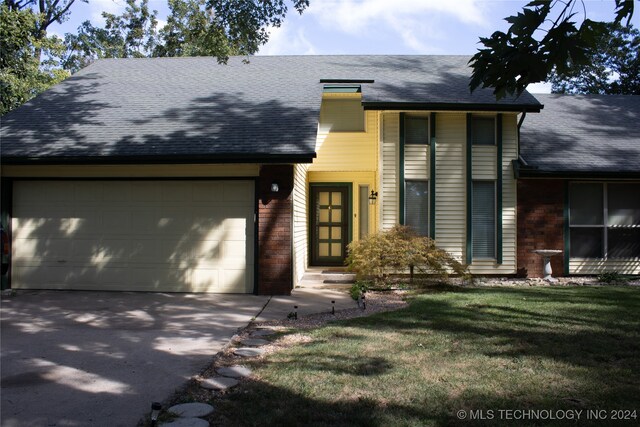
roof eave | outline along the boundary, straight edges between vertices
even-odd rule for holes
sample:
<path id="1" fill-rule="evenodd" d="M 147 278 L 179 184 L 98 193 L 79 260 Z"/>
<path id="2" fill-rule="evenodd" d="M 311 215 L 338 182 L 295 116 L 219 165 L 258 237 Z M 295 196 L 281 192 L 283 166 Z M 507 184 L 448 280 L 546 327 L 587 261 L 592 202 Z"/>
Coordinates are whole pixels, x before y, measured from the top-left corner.
<path id="1" fill-rule="evenodd" d="M 543 178 L 592 180 L 613 179 L 640 179 L 640 171 L 595 171 L 573 170 L 544 170 L 530 165 L 526 166 L 517 160 L 512 160 L 514 175 L 515 179 L 538 179 Z"/>
<path id="2" fill-rule="evenodd" d="M 363 101 L 362 104 L 365 110 L 414 110 L 437 111 L 484 111 L 517 112 L 540 112 L 544 106 L 540 104 L 516 104 L 474 103 L 437 103 L 429 102 L 425 103 L 409 102 L 371 102 Z"/>
<path id="3" fill-rule="evenodd" d="M 312 163 L 317 154 L 313 153 L 293 154 L 232 154 L 198 155 L 136 156 L 74 156 L 40 157 L 18 156 L 3 157 L 2 163 L 6 165 L 114 165 L 169 164 L 191 164 L 254 163 Z"/>

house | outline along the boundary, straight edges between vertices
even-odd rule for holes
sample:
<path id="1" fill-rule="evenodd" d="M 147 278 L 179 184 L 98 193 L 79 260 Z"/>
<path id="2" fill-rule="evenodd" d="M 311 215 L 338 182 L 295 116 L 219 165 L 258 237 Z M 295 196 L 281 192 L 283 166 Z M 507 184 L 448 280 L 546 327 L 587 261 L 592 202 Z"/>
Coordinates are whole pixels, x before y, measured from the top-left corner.
<path id="1" fill-rule="evenodd" d="M 624 95 L 535 95 L 545 108 L 538 114 L 527 115 L 520 132 L 520 156 L 513 164 L 518 183 L 518 266 L 533 277 L 542 274 L 539 256 L 531 253 L 535 249 L 561 249 L 564 253 L 551 259 L 554 274 L 574 275 L 595 274 L 605 271 L 614 271 L 625 274 L 640 274 L 640 96 Z"/>
<path id="2" fill-rule="evenodd" d="M 521 228 L 518 203 L 525 203 L 520 181 L 538 182 L 527 175 L 545 169 L 541 157 L 529 156 L 518 136 L 522 124 L 539 114 L 543 106 L 530 94 L 496 101 L 490 90 L 468 91 L 468 56 L 290 56 L 231 58 L 226 66 L 211 58 L 175 58 L 100 60 L 2 118 L 2 220 L 12 235 L 10 287 L 20 289 L 80 289 L 288 294 L 309 266 L 342 266 L 348 242 L 397 224 L 408 224 L 466 263 L 476 274 L 515 274 L 530 257 L 520 251 Z"/>

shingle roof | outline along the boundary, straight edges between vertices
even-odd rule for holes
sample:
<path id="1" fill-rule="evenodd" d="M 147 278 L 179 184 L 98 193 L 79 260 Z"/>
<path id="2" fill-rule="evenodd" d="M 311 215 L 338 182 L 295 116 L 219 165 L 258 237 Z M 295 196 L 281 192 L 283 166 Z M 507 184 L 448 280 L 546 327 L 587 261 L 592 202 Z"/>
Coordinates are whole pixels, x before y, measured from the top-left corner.
<path id="1" fill-rule="evenodd" d="M 375 80 L 363 85 L 363 103 L 366 108 L 382 108 L 392 102 L 412 106 L 429 104 L 430 108 L 460 108 L 461 104 L 497 110 L 537 110 L 540 106 L 528 92 L 519 97 L 496 102 L 489 89 L 468 93 L 469 68 L 467 56 L 293 56 L 271 57 L 231 57 L 226 65 L 221 65 L 213 58 L 106 59 L 96 62 L 2 118 L 1 138 L 3 163 L 29 161 L 129 161 L 136 162 L 165 161 L 294 159 L 309 161 L 315 154 L 316 132 L 322 93 L 321 79 Z"/>
<path id="2" fill-rule="evenodd" d="M 531 175 L 558 174 L 582 176 L 601 174 L 640 174 L 640 96 L 628 95 L 535 95 L 545 107 L 540 113 L 527 115 L 521 128 L 520 139 L 520 155 L 532 170 L 525 172 Z"/>

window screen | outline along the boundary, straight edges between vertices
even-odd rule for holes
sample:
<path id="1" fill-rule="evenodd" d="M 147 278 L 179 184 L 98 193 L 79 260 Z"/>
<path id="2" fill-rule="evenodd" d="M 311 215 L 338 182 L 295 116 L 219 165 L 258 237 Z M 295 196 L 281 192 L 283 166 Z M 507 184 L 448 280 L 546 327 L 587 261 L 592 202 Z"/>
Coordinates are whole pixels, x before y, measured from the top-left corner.
<path id="1" fill-rule="evenodd" d="M 413 228 L 418 235 L 423 236 L 428 236 L 428 181 L 406 181 L 405 188 L 405 224 Z"/>
<path id="2" fill-rule="evenodd" d="M 495 145 L 495 117 L 480 117 L 472 116 L 472 143 L 475 145 Z"/>
<path id="3" fill-rule="evenodd" d="M 405 116 L 405 144 L 428 144 L 429 133 L 428 118 L 419 116 Z"/>
<path id="4" fill-rule="evenodd" d="M 570 194 L 570 225 L 603 225 L 603 188 L 602 184 L 572 184 Z"/>
<path id="5" fill-rule="evenodd" d="M 495 201 L 495 185 L 493 181 L 474 181 L 472 191 L 472 200 L 473 204 L 472 215 L 472 246 L 474 258 L 495 258 L 495 238 L 496 234 Z"/>
<path id="6" fill-rule="evenodd" d="M 610 184 L 607 186 L 608 202 L 608 226 L 640 226 L 640 185 L 630 184 Z"/>
<path id="7" fill-rule="evenodd" d="M 362 132 L 365 130 L 364 117 L 364 111 L 359 98 L 351 98 L 349 99 L 323 99 L 320 112 L 320 125 L 319 127 L 321 132 Z"/>

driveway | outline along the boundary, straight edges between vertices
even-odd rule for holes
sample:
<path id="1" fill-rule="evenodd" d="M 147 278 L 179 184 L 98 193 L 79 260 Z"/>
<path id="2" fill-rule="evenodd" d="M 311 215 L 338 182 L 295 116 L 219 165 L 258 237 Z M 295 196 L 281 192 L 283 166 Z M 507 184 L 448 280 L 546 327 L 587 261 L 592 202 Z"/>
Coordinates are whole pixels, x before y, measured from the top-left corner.
<path id="1" fill-rule="evenodd" d="M 150 408 L 151 402 L 163 400 L 195 374 L 199 373 L 236 332 L 258 314 L 269 298 L 250 295 L 182 294 L 111 292 L 23 291 L 12 297 L 3 297 L 1 309 L 1 427 L 46 426 L 134 426 Z"/>

